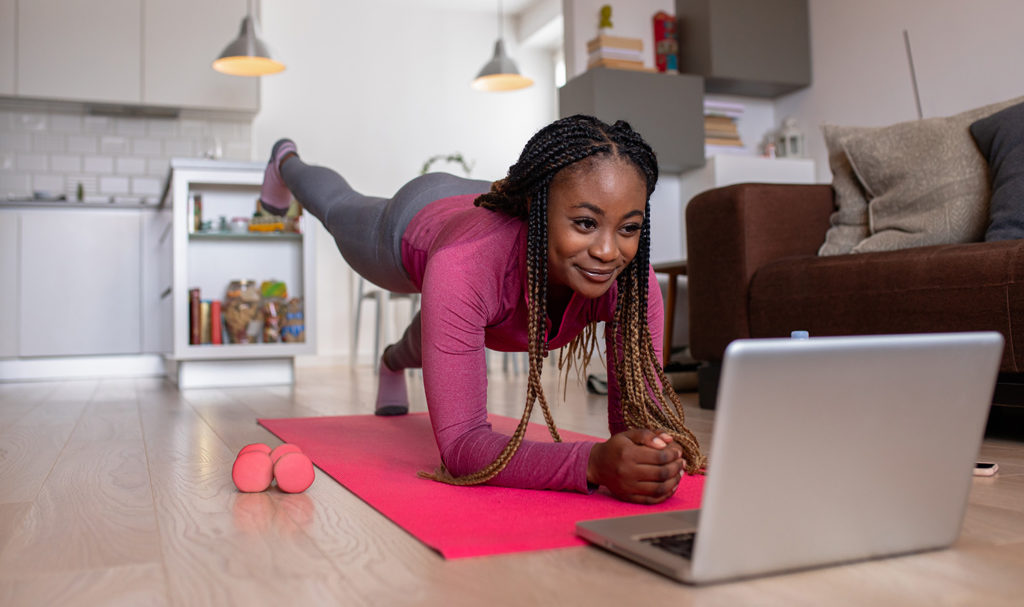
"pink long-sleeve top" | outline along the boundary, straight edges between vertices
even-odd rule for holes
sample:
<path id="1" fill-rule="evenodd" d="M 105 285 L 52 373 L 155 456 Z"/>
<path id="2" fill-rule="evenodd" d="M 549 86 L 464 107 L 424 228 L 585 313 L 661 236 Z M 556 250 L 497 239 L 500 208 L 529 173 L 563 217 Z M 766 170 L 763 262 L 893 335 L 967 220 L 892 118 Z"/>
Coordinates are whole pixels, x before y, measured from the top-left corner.
<path id="1" fill-rule="evenodd" d="M 485 347 L 496 351 L 517 352 L 527 351 L 527 316 L 526 221 L 474 206 L 475 194 L 442 199 L 429 204 L 412 219 L 402 238 L 402 255 L 405 268 L 421 293 L 423 379 L 429 415 L 442 462 L 454 476 L 472 473 L 491 463 L 507 444 L 509 436 L 494 432 L 487 420 L 487 381 Z M 586 472 L 592 442 L 538 442 L 525 440 L 508 464 L 489 484 L 522 488 L 588 491 Z M 548 347 L 551 351 L 566 345 L 590 322 L 613 320 L 617 291 L 614 284 L 606 295 L 592 300 L 574 293 L 557 329 L 547 320 Z M 658 284 L 650 269 L 647 317 L 656 353 L 660 358 L 663 329 L 663 307 Z M 608 369 L 609 430 L 612 434 L 625 430 L 614 369 Z M 611 335 L 606 335 L 606 344 L 611 352 Z"/>

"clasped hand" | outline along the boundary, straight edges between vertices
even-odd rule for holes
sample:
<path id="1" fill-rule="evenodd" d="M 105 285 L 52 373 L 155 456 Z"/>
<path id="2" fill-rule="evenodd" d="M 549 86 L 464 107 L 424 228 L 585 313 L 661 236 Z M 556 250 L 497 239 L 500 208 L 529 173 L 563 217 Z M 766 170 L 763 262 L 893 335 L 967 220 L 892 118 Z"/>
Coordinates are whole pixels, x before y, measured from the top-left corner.
<path id="1" fill-rule="evenodd" d="M 686 463 L 682 456 L 682 450 L 666 432 L 646 429 L 631 429 L 613 436 L 605 442 L 595 444 L 590 453 L 587 471 L 587 482 L 607 487 L 612 494 L 624 501 L 647 504 L 656 504 L 668 499 L 676 490 Z"/>

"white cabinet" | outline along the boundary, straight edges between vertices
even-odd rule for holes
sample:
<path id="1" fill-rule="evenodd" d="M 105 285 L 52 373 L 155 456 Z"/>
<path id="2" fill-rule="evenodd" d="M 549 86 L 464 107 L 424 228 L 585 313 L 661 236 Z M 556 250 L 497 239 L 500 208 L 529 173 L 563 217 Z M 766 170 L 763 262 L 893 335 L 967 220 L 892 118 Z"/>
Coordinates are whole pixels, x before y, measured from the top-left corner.
<path id="1" fill-rule="evenodd" d="M 210 109 L 232 109 L 256 112 L 259 108 L 259 78 L 249 78 L 226 75 L 211 69 L 211 63 L 237 34 L 246 10 L 246 0 L 220 0 L 216 3 L 205 0 L 145 0 L 143 20 L 143 64 L 145 72 L 141 103 L 148 104 Z"/>
<path id="2" fill-rule="evenodd" d="M 16 23 L 15 19 L 16 9 L 16 0 L 0 0 L 0 95 L 13 95 L 15 91 Z"/>
<path id="3" fill-rule="evenodd" d="M 19 216 L 17 212 L 0 210 L 0 358 L 7 358 L 17 356 L 18 346 L 18 282 L 19 238 L 18 234 Z"/>
<path id="4" fill-rule="evenodd" d="M 141 354 L 140 275 L 140 210 L 54 209 L 21 211 L 20 216 L 20 248 L 18 302 L 19 317 L 18 355 L 23 357 L 128 354 Z"/>
<path id="5" fill-rule="evenodd" d="M 173 257 L 171 303 L 171 347 L 168 356 L 170 375 L 183 387 L 195 387 L 291 383 L 294 379 L 293 364 L 295 355 L 314 353 L 315 292 L 313 230 L 300 233 L 228 233 L 217 230 L 219 218 L 252 217 L 263 176 L 264 164 L 172 159 L 169 196 L 173 211 Z M 228 286 L 233 280 L 281 281 L 286 284 L 289 298 L 303 298 L 304 341 L 297 342 L 232 344 L 190 344 L 190 318 L 189 291 L 198 287 L 201 300 L 223 300 Z M 197 194 L 201 197 L 202 218 L 213 223 L 213 231 L 194 232 L 192 201 Z"/>
<path id="6" fill-rule="evenodd" d="M 245 0 L 35 0 L 0 0 L 0 94 L 68 101 L 159 106 L 254 113 L 259 110 L 259 79 L 228 76 L 212 70 L 211 63 L 235 36 L 247 9 Z"/>
<path id="7" fill-rule="evenodd" d="M 21 96 L 118 103 L 139 103 L 142 73 L 141 0 L 19 0 L 17 7 L 17 94 Z"/>

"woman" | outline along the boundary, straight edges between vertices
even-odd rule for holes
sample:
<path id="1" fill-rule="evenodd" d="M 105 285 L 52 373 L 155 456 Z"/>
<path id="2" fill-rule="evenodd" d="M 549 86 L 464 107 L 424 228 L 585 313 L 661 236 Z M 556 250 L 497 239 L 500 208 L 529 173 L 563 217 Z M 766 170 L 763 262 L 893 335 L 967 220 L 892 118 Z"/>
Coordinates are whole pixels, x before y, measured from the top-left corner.
<path id="1" fill-rule="evenodd" d="M 404 368 L 422 368 L 428 411 L 443 464 L 430 478 L 456 484 L 491 484 L 527 488 L 592 491 L 602 484 L 619 499 L 643 503 L 663 502 L 676 490 L 682 472 L 697 473 L 705 466 L 698 442 L 684 424 L 683 410 L 659 364 L 663 308 L 650 262 L 649 199 L 658 177 L 655 153 L 625 121 L 608 125 L 593 117 L 577 115 L 555 121 L 534 134 L 505 178 L 491 184 L 438 173 L 415 178 L 388 200 L 360 195 L 332 170 L 303 163 L 290 139 L 275 144 L 260 197 L 265 209 L 283 214 L 293 196 L 330 231 L 346 261 L 363 277 L 392 292 L 421 292 L 421 309 L 399 342 L 386 348 L 379 366 L 378 414 L 401 414 L 408 410 Z M 550 349 L 568 346 L 569 357 L 585 367 L 596 345 L 596 323 L 605 320 L 609 384 L 608 407 L 611 438 L 603 442 L 561 443 L 540 384 L 542 361 Z M 529 377 L 524 415 L 512 438 L 493 432 L 487 422 L 485 349 L 529 352 Z M 523 441 L 527 420 L 538 400 L 555 443 Z"/>

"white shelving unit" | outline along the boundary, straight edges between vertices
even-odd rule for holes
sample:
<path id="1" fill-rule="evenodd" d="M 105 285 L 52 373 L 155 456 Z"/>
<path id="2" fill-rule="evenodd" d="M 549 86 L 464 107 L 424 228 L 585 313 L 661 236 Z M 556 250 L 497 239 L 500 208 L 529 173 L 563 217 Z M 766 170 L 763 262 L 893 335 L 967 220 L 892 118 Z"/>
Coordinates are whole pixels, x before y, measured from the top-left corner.
<path id="1" fill-rule="evenodd" d="M 217 227 L 220 217 L 252 217 L 263 176 L 264 164 L 184 159 L 172 159 L 168 185 L 162 205 L 171 200 L 173 215 L 171 232 L 173 240 L 171 298 L 172 347 L 167 356 L 168 375 L 183 388 L 222 386 L 287 384 L 294 382 L 294 356 L 315 353 L 315 281 L 313 231 L 308 229 L 306 214 L 300 222 L 302 233 L 246 233 L 192 232 L 191 200 L 197 193 L 202 196 L 202 217 Z M 201 299 L 222 299 L 231 280 L 277 280 L 286 283 L 289 298 L 302 297 L 304 304 L 305 342 L 210 345 L 189 344 L 189 289 L 199 288 Z"/>

